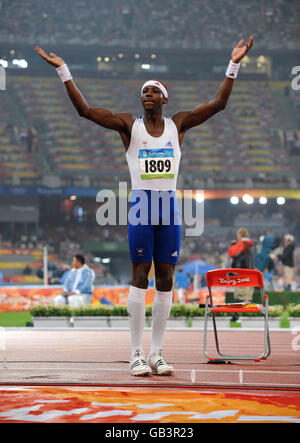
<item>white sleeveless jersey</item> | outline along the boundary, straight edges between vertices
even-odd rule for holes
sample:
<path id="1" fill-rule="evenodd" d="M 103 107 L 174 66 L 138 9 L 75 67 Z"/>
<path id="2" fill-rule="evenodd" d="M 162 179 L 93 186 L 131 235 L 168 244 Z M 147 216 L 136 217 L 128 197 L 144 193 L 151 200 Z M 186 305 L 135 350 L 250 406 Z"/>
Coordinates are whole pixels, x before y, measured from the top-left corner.
<path id="1" fill-rule="evenodd" d="M 152 137 L 147 131 L 142 117 L 136 119 L 132 127 L 131 142 L 126 154 L 127 161 L 131 177 L 132 189 L 155 190 L 163 191 L 172 190 L 176 190 L 177 180 L 181 156 L 181 152 L 177 127 L 171 118 L 164 118 L 165 129 L 161 137 Z"/>

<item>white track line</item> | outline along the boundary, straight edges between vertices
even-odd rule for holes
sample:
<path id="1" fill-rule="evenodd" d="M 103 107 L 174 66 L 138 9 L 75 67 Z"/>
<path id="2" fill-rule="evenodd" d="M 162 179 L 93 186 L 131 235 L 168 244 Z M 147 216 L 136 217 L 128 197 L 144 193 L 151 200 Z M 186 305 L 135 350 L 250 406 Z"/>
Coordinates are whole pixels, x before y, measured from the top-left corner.
<path id="1" fill-rule="evenodd" d="M 259 376 L 260 374 L 285 375 L 289 374 L 292 375 L 300 375 L 300 372 L 291 372 L 281 371 L 277 372 L 273 371 L 251 371 L 243 370 L 243 380 L 242 382 L 243 386 L 251 386 L 280 387 L 287 387 L 300 388 L 300 377 L 299 379 L 299 383 L 272 383 L 267 381 L 263 382 L 258 382 L 254 381 L 250 382 L 245 382 L 245 374 L 255 374 Z M 52 371 L 68 371 L 68 373 L 81 372 L 87 373 L 104 372 L 116 372 L 114 373 L 128 372 L 128 369 L 116 368 L 108 369 L 110 368 L 95 369 L 77 368 L 73 369 L 69 368 L 26 368 L 26 373 L 22 375 L 26 380 L 26 374 L 38 371 L 41 372 L 48 371 L 50 380 Z M 236 383 L 238 386 L 238 377 L 235 383 L 234 380 L 231 382 L 225 382 L 211 380 L 207 381 L 203 380 L 196 380 L 197 373 L 207 373 L 212 374 L 212 372 L 208 370 L 194 370 L 194 375 L 193 380 L 195 380 L 191 386 L 201 384 L 205 385 L 208 387 L 212 385 L 219 386 L 232 386 Z M 215 372 L 229 375 L 238 374 L 240 375 L 240 370 L 226 371 L 223 370 Z M 191 370 L 184 369 L 182 370 L 175 370 L 174 373 L 191 373 Z M 24 371 L 23 368 L 8 367 L 9 371 Z M 31 377 L 39 379 L 38 373 L 35 377 Z M 3 383 L 3 381 L 0 377 L 0 382 Z M 151 384 L 149 384 L 150 388 Z"/>
<path id="2" fill-rule="evenodd" d="M 83 368 L 70 368 L 56 367 L 26 368 L 22 368 L 9 366 L 7 369 L 17 371 L 22 371 L 26 372 L 31 371 L 62 371 L 85 372 L 117 372 L 128 371 L 124 368 L 97 368 L 93 369 Z M 267 371 L 257 370 L 259 371 L 251 370 L 244 370 L 243 368 L 243 373 L 254 374 L 258 375 L 261 374 L 287 375 L 299 375 L 300 377 L 300 372 L 288 371 Z M 239 374 L 241 370 L 217 370 L 213 371 L 204 369 L 195 369 L 195 373 L 207 373 L 212 374 L 214 372 L 218 374 L 222 373 L 227 374 Z M 189 369 L 175 369 L 175 372 L 179 373 L 184 372 L 190 373 L 192 371 Z M 300 378 L 299 380 L 299 386 L 300 384 Z"/>

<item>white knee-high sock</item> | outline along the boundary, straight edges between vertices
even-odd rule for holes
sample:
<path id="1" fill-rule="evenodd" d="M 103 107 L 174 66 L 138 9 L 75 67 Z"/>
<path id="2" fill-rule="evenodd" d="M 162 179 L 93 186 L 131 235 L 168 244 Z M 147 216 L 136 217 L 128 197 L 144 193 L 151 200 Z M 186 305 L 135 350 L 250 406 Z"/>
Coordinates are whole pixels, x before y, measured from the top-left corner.
<path id="1" fill-rule="evenodd" d="M 129 322 L 131 334 L 132 346 L 132 357 L 138 349 L 143 351 L 142 342 L 142 337 L 145 325 L 145 318 L 146 304 L 145 300 L 147 289 L 142 289 L 131 286 L 128 298 L 127 305 L 127 309 L 129 317 Z"/>
<path id="2" fill-rule="evenodd" d="M 172 303 L 172 291 L 166 292 L 156 291 L 155 299 L 152 308 L 152 343 L 150 353 L 150 355 L 162 349 L 162 345 L 167 322 L 170 314 Z"/>

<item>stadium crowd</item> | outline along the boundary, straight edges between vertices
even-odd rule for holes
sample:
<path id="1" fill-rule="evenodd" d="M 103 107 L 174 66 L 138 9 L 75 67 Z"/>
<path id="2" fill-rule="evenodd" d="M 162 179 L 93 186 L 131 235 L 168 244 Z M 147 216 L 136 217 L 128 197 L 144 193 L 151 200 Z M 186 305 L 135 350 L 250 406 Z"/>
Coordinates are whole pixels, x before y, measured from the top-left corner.
<path id="1" fill-rule="evenodd" d="M 186 135 L 184 142 L 185 155 L 182 160 L 182 173 L 179 178 L 178 187 L 217 188 L 225 183 L 230 186 L 251 188 L 256 181 L 258 187 L 266 183 L 288 186 L 293 174 L 290 168 L 294 166 L 288 155 L 289 147 L 281 143 L 278 134 L 280 126 L 280 111 L 275 101 L 271 82 L 261 81 L 240 83 L 236 85 L 226 112 Z M 14 137 L 15 147 L 11 146 L 8 152 L 10 154 L 0 167 L 15 177 L 20 177 L 21 182 L 36 181 L 44 169 L 70 181 L 85 176 L 84 187 L 101 187 L 103 183 L 103 173 L 106 173 L 105 186 L 118 187 L 118 183 L 128 177 L 128 170 L 124 153 L 118 134 L 102 129 L 75 115 L 67 96 L 61 94 L 61 86 L 56 77 L 21 77 L 16 77 L 8 92 L 11 102 L 22 110 L 22 117 L 30 128 L 33 123 L 37 131 L 38 148 L 31 149 L 31 153 L 38 152 L 39 156 L 34 157 L 31 167 L 27 158 L 16 162 L 12 161 L 19 150 L 19 145 Z M 135 115 L 139 115 L 141 110 L 135 91 L 139 91 L 140 81 L 125 79 L 123 81 L 110 79 L 95 82 L 85 78 L 79 78 L 75 81 L 91 106 L 104 106 L 109 109 L 123 111 L 128 108 Z M 179 109 L 188 109 L 214 96 L 219 85 L 219 82 L 191 81 L 187 85 L 180 81 L 171 80 L 167 82 L 170 92 L 170 101 L 165 111 L 167 115 L 171 115 Z M 7 150 L 3 145 L 0 139 L 0 150 Z M 6 117 L 7 122 L 11 121 L 12 110 L 10 116 Z M 115 94 L 108 94 L 108 90 L 113 90 Z M 24 138 L 24 129 L 19 137 Z M 249 175 L 245 177 L 244 171 L 248 171 Z M 246 177 L 250 183 L 245 184 Z M 196 182 L 200 176 L 200 183 Z"/>
<path id="2" fill-rule="evenodd" d="M 12 0 L 0 0 L 0 41 L 11 42 L 27 42 L 39 44 L 91 44 L 111 46 L 162 48 L 210 48 L 231 47 L 237 37 L 254 33 L 257 47 L 263 44 L 265 48 L 288 48 L 296 47 L 299 40 L 299 29 L 298 22 L 300 3 L 296 0 L 263 0 L 241 1 L 203 0 L 178 0 L 174 2 L 170 0 L 145 0 L 141 2 L 134 0 L 108 2 L 96 0 L 73 0 L 72 3 L 55 0 L 44 2 L 37 0 L 24 0 L 17 5 Z M 223 23 L 221 29 L 219 23 Z"/>

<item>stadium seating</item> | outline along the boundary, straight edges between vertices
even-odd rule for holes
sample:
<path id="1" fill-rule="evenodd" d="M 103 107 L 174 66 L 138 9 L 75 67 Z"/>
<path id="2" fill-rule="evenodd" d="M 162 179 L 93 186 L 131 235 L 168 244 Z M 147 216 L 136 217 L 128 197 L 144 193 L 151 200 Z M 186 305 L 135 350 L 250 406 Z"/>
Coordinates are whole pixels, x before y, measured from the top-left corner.
<path id="1" fill-rule="evenodd" d="M 281 131 L 280 134 L 283 146 L 286 149 L 290 156 L 296 156 L 300 157 L 300 132 L 298 131 Z"/>
<path id="2" fill-rule="evenodd" d="M 3 283 L 5 284 L 18 285 L 41 284 L 44 281 L 36 276 L 36 270 L 40 268 L 42 264 L 42 252 L 38 250 L 29 250 L 6 248 L 0 249 L 0 271 L 4 274 Z M 26 269 L 30 269 L 27 274 Z"/>
<path id="3" fill-rule="evenodd" d="M 141 2 L 134 0 L 107 2 L 96 0 L 73 0 L 71 9 L 68 3 L 55 0 L 44 3 L 38 0 L 24 0 L 16 7 L 10 0 L 1 0 L 0 40 L 12 43 L 25 41 L 34 44 L 54 44 L 61 43 L 73 45 L 77 44 L 100 45 L 114 47 L 118 46 L 137 48 L 211 48 L 217 49 L 232 46 L 238 36 L 245 36 L 255 32 L 256 48 L 298 48 L 299 38 L 298 18 L 299 14 L 299 2 L 295 0 L 262 2 L 258 0 L 246 1 L 224 0 L 203 0 L 193 1 L 179 0 L 175 2 L 171 0 L 145 0 Z"/>
<path id="4" fill-rule="evenodd" d="M 35 162 L 33 153 L 29 153 L 24 143 L 19 139 L 18 141 L 14 133 L 13 122 L 15 122 L 13 115 L 5 101 L 0 101 L 0 167 L 1 183 L 10 183 L 17 180 L 22 180 L 23 183 L 32 182 L 40 176 L 40 172 L 38 170 L 38 166 Z"/>
<path id="5" fill-rule="evenodd" d="M 44 284 L 43 275 L 43 251 L 40 249 L 23 249 L 11 247 L 10 242 L 4 241 L 0 250 L 0 270 L 3 285 L 19 285 L 23 286 L 40 285 Z M 93 262 L 93 256 L 88 252 L 84 250 L 78 242 L 73 242 L 66 239 L 52 249 L 54 251 L 48 254 L 48 280 L 51 285 L 60 283 L 60 278 L 63 273 L 70 265 L 75 254 L 84 254 L 89 265 L 94 269 L 96 277 L 96 281 L 98 285 L 104 284 L 116 284 L 115 278 L 107 271 L 103 265 Z M 46 230 L 49 242 L 53 243 L 57 238 L 56 229 Z M 82 234 L 84 239 L 88 234 Z"/>
<path id="6" fill-rule="evenodd" d="M 246 172 L 257 179 L 262 174 L 267 174 L 268 179 L 275 182 L 278 177 L 284 180 L 292 173 L 287 148 L 281 144 L 276 145 L 273 135 L 280 126 L 279 114 L 272 95 L 272 89 L 269 82 L 238 82 L 235 87 L 226 111 L 216 116 L 187 134 L 184 141 L 184 155 L 182 161 L 182 173 L 186 184 L 198 177 L 214 177 L 216 181 L 229 181 L 233 177 L 237 178 Z M 123 147 L 118 134 L 104 129 L 78 116 L 58 79 L 54 77 L 19 77 L 12 85 L 14 100 L 22 105 L 27 120 L 36 122 L 40 129 L 39 135 L 45 146 L 43 163 L 47 165 L 47 169 L 58 175 L 73 177 L 86 175 L 101 178 L 107 184 L 124 177 L 128 179 L 128 171 Z M 113 111 L 130 111 L 135 115 L 141 115 L 142 111 L 139 99 L 140 82 L 135 80 L 98 80 L 78 78 L 76 83 L 91 106 L 105 107 Z M 170 115 L 177 110 L 192 109 L 199 104 L 213 98 L 219 86 L 218 82 L 191 81 L 187 83 L 175 80 L 168 82 L 170 100 L 165 112 Z M 30 164 L 25 154 L 15 158 L 15 168 L 22 166 L 22 173 L 38 174 L 37 165 Z M 6 137 L 1 140 L 6 150 L 8 141 Z M 103 179 L 103 173 L 107 179 Z"/>
<path id="7" fill-rule="evenodd" d="M 291 100 L 297 116 L 300 120 L 300 97 L 299 90 L 297 91 L 292 91 L 291 94 Z"/>

